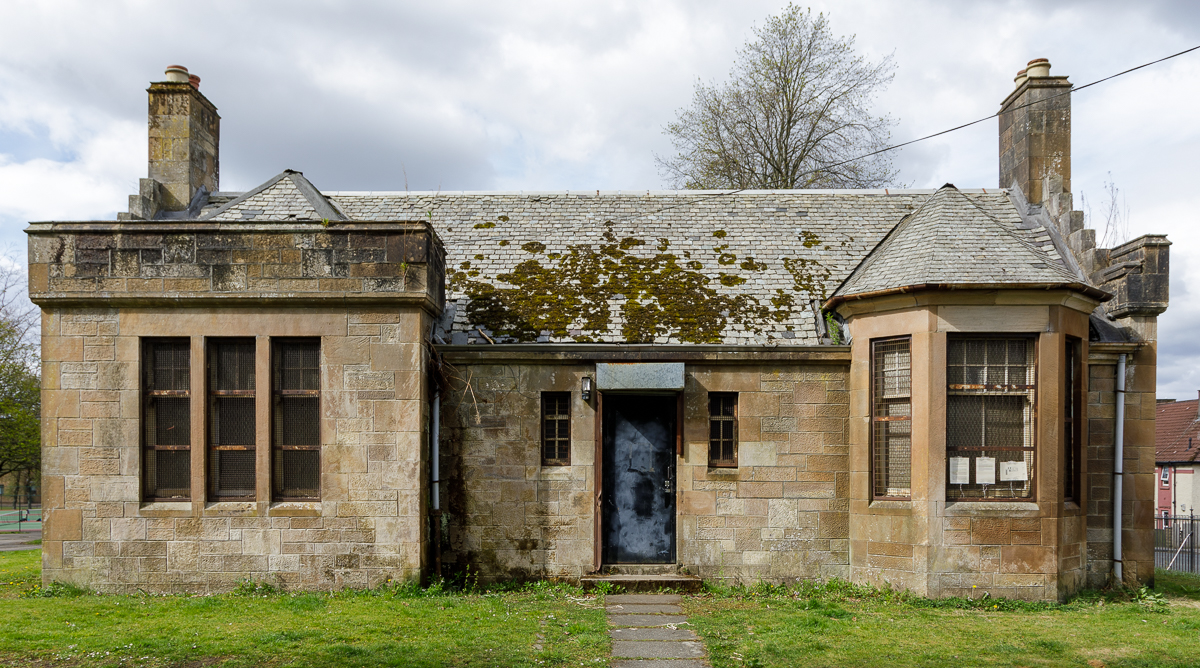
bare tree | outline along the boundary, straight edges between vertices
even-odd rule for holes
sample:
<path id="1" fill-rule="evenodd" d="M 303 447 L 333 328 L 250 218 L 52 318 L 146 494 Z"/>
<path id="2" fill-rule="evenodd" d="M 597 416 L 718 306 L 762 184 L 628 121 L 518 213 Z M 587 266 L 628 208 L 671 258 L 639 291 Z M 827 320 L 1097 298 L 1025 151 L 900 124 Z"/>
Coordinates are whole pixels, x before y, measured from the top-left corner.
<path id="1" fill-rule="evenodd" d="M 1111 248 L 1121 245 L 1130 239 L 1130 211 L 1124 196 L 1116 185 L 1110 171 L 1103 185 L 1104 200 L 1100 209 L 1100 216 L 1103 220 L 1103 230 L 1099 227 L 1097 220 L 1093 215 L 1090 203 L 1085 193 L 1081 192 L 1080 197 L 1085 216 L 1085 225 L 1100 232 L 1100 238 L 1097 245 L 1101 248 Z"/>
<path id="2" fill-rule="evenodd" d="M 875 63 L 855 54 L 853 38 L 834 37 L 825 14 L 815 15 L 790 3 L 782 15 L 770 17 L 738 53 L 728 81 L 722 84 L 696 83 L 691 107 L 678 112 L 676 120 L 664 128 L 677 152 L 672 158 L 655 157 L 661 174 L 677 188 L 697 189 L 748 188 L 768 189 L 878 187 L 891 184 L 897 174 L 885 154 L 850 160 L 886 147 L 894 121 L 887 115 L 874 116 L 869 109 L 874 97 L 893 79 L 895 66 L 890 55 Z"/>
<path id="3" fill-rule="evenodd" d="M 28 300 L 26 280 L 19 264 L 10 256 L 0 256 L 0 478 L 15 473 L 18 481 L 34 479 L 40 467 L 40 397 L 39 360 L 36 343 L 38 328 L 37 310 Z"/>

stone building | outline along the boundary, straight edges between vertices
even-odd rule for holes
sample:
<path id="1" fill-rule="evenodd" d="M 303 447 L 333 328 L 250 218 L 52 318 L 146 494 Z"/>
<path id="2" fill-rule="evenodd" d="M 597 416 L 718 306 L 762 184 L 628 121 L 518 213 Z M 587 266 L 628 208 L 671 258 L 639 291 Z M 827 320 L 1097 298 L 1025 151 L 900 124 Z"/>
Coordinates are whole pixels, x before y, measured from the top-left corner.
<path id="1" fill-rule="evenodd" d="M 111 591 L 221 591 L 248 577 L 302 589 L 353 586 L 467 570 L 483 578 L 645 579 L 686 584 L 689 578 L 792 579 L 837 577 L 900 586 L 928 596 L 967 594 L 976 586 L 996 596 L 1060 600 L 1083 586 L 1153 579 L 1155 322 L 1167 305 L 1168 241 L 1152 234 L 1103 250 L 1070 202 L 1070 82 L 1039 59 L 1020 75 L 1000 114 L 1000 188 L 916 190 L 693 192 L 322 192 L 293 170 L 241 194 L 218 189 L 219 115 L 183 67 L 150 86 L 150 173 L 119 220 L 30 224 L 30 297 L 43 309 L 44 577 Z"/>

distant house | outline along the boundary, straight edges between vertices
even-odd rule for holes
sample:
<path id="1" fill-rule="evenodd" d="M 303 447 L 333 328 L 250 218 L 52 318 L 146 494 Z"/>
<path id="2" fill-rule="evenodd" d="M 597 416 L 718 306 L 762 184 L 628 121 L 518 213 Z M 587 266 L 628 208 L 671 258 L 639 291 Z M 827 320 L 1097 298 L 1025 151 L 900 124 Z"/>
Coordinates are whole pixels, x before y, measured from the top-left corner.
<path id="1" fill-rule="evenodd" d="M 1196 515 L 1200 498 L 1200 485 L 1194 484 L 1197 465 L 1196 456 L 1200 448 L 1200 421 L 1196 412 L 1200 400 L 1193 399 L 1186 401 L 1160 400 L 1156 406 L 1156 467 L 1155 471 L 1156 503 L 1156 517 Z"/>
<path id="2" fill-rule="evenodd" d="M 1168 241 L 1149 234 L 1112 249 L 1099 248 L 1070 197 L 1070 83 L 1040 59 L 1020 74 L 1000 116 L 1000 188 L 844 191 L 327 192 L 289 170 L 244 193 L 218 190 L 219 115 L 182 67 L 149 87 L 150 173 L 118 221 L 38 222 L 28 227 L 31 299 L 43 309 L 44 577 L 112 591 L 221 591 L 248 577 L 301 589 L 358 586 L 467 569 L 481 578 L 646 579 L 675 584 L 696 577 L 783 580 L 838 577 L 901 587 L 932 597 L 975 594 L 1061 600 L 1088 584 L 1151 582 L 1156 317 L 1167 308 Z"/>

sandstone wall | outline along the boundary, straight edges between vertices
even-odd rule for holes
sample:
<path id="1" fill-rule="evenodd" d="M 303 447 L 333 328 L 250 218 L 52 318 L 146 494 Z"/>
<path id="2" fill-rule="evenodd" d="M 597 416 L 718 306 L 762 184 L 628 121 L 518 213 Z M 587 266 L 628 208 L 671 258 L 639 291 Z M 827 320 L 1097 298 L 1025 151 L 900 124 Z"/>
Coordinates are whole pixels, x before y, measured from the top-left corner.
<path id="1" fill-rule="evenodd" d="M 846 424 L 849 411 L 846 368 L 841 365 L 751 365 L 688 365 L 686 374 L 684 452 L 677 462 L 677 552 L 679 565 L 702 577 L 785 580 L 848 575 L 848 476 Z M 455 381 L 443 401 L 443 497 L 448 499 L 449 531 L 444 561 L 449 569 L 470 569 L 485 579 L 544 577 L 575 579 L 595 569 L 595 401 L 583 403 L 579 391 L 582 376 L 595 374 L 593 364 L 466 363 L 451 369 Z M 739 392 L 739 468 L 708 468 L 708 392 Z M 540 394 L 544 391 L 571 391 L 571 466 L 540 466 Z"/>

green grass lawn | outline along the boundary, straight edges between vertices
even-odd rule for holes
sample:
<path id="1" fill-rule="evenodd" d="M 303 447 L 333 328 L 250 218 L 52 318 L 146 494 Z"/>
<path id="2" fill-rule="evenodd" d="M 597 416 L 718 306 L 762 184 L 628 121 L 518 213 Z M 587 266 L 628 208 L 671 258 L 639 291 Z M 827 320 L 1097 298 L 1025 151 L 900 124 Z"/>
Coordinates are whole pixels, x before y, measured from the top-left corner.
<path id="1" fill-rule="evenodd" d="M 1200 577 L 1159 571 L 1155 591 L 1140 595 L 1086 595 L 1065 606 L 1004 601 L 931 601 L 839 583 L 788 590 L 761 587 L 687 599 L 684 604 L 694 629 L 705 639 L 713 666 L 802 666 L 807 667 L 902 666 L 1062 666 L 1102 668 L 1200 665 Z"/>
<path id="2" fill-rule="evenodd" d="M 605 665 L 610 647 L 602 606 L 567 587 L 539 586 L 516 592 L 471 595 L 455 594 L 433 595 L 408 588 L 331 594 L 231 594 L 216 596 L 80 596 L 28 597 L 40 589 L 40 550 L 0 554 L 0 665 L 133 666 L 258 666 L 318 668 L 328 666 L 486 666 Z"/>

